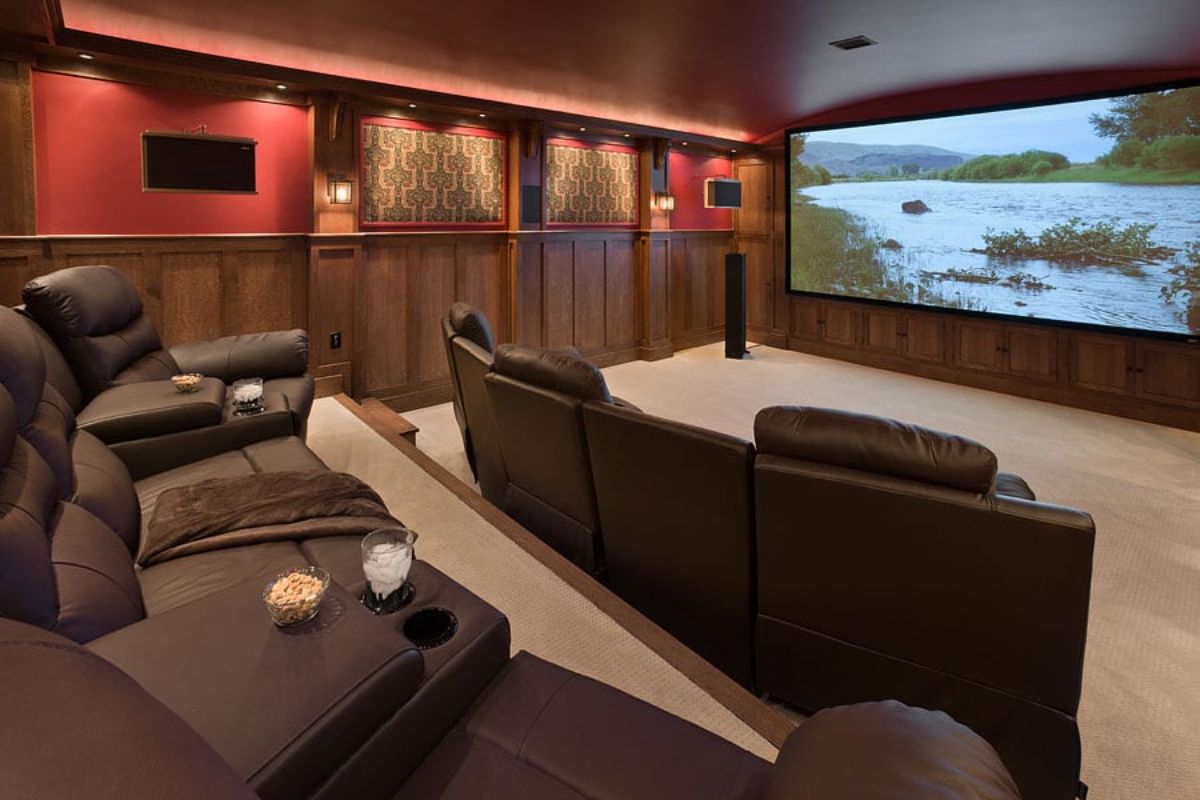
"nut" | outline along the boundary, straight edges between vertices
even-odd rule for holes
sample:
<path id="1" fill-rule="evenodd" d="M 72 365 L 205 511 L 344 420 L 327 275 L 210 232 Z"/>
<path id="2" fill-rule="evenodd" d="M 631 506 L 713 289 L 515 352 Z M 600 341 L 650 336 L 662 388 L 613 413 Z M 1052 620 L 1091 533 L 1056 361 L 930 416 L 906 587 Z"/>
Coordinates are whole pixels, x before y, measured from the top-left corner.
<path id="1" fill-rule="evenodd" d="M 278 625 L 289 625 L 304 621 L 314 615 L 326 589 L 326 582 L 319 577 L 305 572 L 295 571 L 283 575 L 269 585 L 264 598 L 273 619 Z"/>

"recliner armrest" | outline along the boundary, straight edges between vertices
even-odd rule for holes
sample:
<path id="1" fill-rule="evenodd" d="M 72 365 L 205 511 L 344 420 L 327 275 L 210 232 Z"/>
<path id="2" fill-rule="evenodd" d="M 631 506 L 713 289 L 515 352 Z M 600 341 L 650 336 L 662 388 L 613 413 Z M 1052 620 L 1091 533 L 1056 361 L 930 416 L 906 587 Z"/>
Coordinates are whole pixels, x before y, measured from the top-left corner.
<path id="1" fill-rule="evenodd" d="M 944 713 L 911 707 L 893 700 L 827 708 L 804 722 L 789 737 L 779 752 L 765 800 L 861 800 L 868 797 L 892 800 L 1019 800 L 1020 793 L 997 753 L 985 740 Z"/>
<path id="2" fill-rule="evenodd" d="M 215 425 L 221 422 L 225 403 L 226 387 L 221 381 L 211 377 L 203 379 L 191 393 L 179 393 L 170 381 L 148 381 L 115 386 L 98 394 L 77 416 L 78 427 L 91 433 L 108 444 L 174 433 Z"/>
<path id="3" fill-rule="evenodd" d="M 220 379 L 228 383 L 244 378 L 258 377 L 269 379 L 303 375 L 307 369 L 309 353 L 308 333 L 300 329 L 246 334 L 177 345 L 169 351 L 183 372 L 195 372 Z"/>

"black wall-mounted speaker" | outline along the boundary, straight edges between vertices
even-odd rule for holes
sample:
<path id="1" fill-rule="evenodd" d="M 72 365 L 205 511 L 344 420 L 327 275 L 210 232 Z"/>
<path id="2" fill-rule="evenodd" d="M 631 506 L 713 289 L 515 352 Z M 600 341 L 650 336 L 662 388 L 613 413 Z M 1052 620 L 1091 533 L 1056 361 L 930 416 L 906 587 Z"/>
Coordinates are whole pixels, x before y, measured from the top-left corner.
<path id="1" fill-rule="evenodd" d="M 741 182 L 735 179 L 727 178 L 707 178 L 705 182 L 705 208 L 720 208 L 741 209 Z"/>
<path id="2" fill-rule="evenodd" d="M 742 253 L 727 253 L 725 263 L 725 301 L 726 305 L 725 326 L 725 358 L 742 359 L 746 353 L 747 295 L 746 284 L 747 277 L 746 255 Z"/>
<path id="3" fill-rule="evenodd" d="M 520 201 L 521 208 L 520 217 L 521 224 L 537 225 L 542 223 L 542 187 L 538 185 L 522 185 Z"/>

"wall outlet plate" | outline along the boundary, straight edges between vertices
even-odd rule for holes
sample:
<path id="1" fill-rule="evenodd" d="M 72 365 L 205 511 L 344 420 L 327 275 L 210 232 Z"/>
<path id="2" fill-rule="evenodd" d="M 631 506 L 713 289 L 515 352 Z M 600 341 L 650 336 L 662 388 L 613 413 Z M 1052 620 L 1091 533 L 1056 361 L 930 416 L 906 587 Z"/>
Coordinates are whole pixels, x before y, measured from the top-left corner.
<path id="1" fill-rule="evenodd" d="M 330 347 L 335 350 L 341 348 L 342 344 L 342 335 L 340 331 L 330 333 Z"/>

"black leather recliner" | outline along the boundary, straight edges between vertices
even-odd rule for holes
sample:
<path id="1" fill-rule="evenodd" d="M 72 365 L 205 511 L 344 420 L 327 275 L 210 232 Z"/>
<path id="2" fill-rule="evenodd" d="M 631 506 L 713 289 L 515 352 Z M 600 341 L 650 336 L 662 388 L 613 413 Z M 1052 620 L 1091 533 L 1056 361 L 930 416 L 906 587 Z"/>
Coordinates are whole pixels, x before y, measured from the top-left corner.
<path id="1" fill-rule="evenodd" d="M 484 382 L 484 376 L 492 371 L 495 345 L 490 323 L 479 310 L 465 303 L 455 303 L 442 323 L 454 392 L 454 409 L 470 465 L 484 497 L 497 506 L 503 506 L 507 477 L 494 417 Z"/>
<path id="2" fill-rule="evenodd" d="M 995 454 L 973 441 L 885 419 L 823 409 L 775 407 L 761 410 L 755 420 L 758 611 L 756 642 L 759 689 L 808 710 L 887 697 L 947 712 L 971 726 L 997 748 L 1027 799 L 1070 800 L 1079 786 L 1080 744 L 1077 721 L 1086 637 L 1094 532 L 1092 517 L 1077 510 L 1037 502 L 1027 484 L 1017 476 L 998 473 Z"/>
<path id="3" fill-rule="evenodd" d="M 583 413 L 603 535 L 607 586 L 684 643 L 746 687 L 753 689 L 754 561 L 753 480 L 754 446 L 741 439 L 672 421 L 608 403 L 585 402 Z"/>
<path id="4" fill-rule="evenodd" d="M 231 418 L 231 388 L 226 385 L 240 378 L 263 377 L 266 411 L 286 414 L 288 429 L 279 432 L 274 422 L 268 435 L 304 435 L 314 396 L 313 379 L 305 374 L 308 358 L 308 334 L 300 330 L 248 334 L 183 344 L 165 350 L 133 284 L 122 272 L 107 266 L 70 267 L 35 279 L 23 288 L 24 312 L 42 328 L 50 340 L 41 342 L 43 350 L 57 349 L 62 355 L 46 352 L 48 361 L 65 362 L 68 369 L 52 368 L 56 384 L 79 418 L 79 424 L 116 448 L 122 455 L 140 449 L 129 442 L 222 424 Z M 207 377 L 192 395 L 177 395 L 168 378 L 183 372 L 199 372 Z M 135 461 L 145 456 L 144 452 L 129 455 Z"/>
<path id="5" fill-rule="evenodd" d="M 596 575 L 603 572 L 603 551 L 600 522 L 581 411 L 585 401 L 613 403 L 602 373 L 573 349 L 551 350 L 503 343 L 496 349 L 493 371 L 484 377 L 507 473 L 501 509 L 580 567 Z"/>

